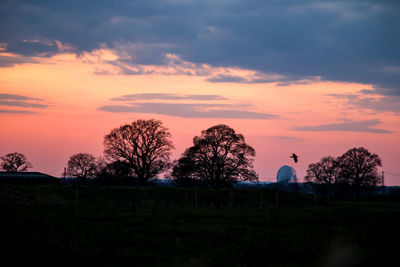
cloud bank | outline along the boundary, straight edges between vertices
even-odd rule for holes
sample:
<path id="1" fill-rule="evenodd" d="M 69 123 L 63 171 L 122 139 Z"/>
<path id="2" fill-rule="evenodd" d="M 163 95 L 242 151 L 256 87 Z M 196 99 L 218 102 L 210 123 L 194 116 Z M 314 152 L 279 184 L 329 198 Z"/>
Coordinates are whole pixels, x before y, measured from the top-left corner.
<path id="1" fill-rule="evenodd" d="M 38 98 L 30 97 L 22 95 L 0 93 L 0 113 L 17 114 L 27 114 L 36 113 L 30 108 L 39 109 L 43 109 L 48 107 L 48 105 L 44 104 L 42 99 Z M 4 109 L 5 106 L 8 109 Z M 20 108 L 26 108 L 21 110 Z M 8 108 L 13 108 L 11 109 Z"/>
<path id="2" fill-rule="evenodd" d="M 228 99 L 219 95 L 184 95 L 172 94 L 150 93 L 142 93 L 140 94 L 136 94 L 124 95 L 120 97 L 113 98 L 110 100 L 117 101 L 122 101 L 143 100 L 228 100 Z"/>
<path id="3" fill-rule="evenodd" d="M 394 132 L 389 130 L 376 128 L 373 127 L 377 125 L 382 123 L 380 119 L 370 119 L 372 120 L 356 121 L 346 121 L 341 123 L 327 124 L 318 125 L 310 126 L 303 126 L 295 127 L 294 130 L 300 131 L 323 132 L 330 132 L 334 131 L 345 132 L 364 132 L 368 133 L 387 134 Z"/>
<path id="4" fill-rule="evenodd" d="M 165 55 L 171 54 L 198 66 L 205 64 L 214 67 L 231 67 L 253 70 L 261 75 L 278 74 L 280 78 L 271 79 L 284 85 L 288 83 L 318 77 L 322 80 L 354 82 L 373 85 L 377 92 L 384 95 L 400 95 L 400 31 L 400 2 L 395 0 L 379 1 L 298 1 L 294 0 L 274 1 L 253 0 L 249 1 L 213 1 L 203 0 L 195 1 L 149 0 L 145 2 L 125 0 L 105 1 L 53 1 L 3 0 L 0 5 L 1 28 L 0 35 L 1 51 L 25 56 L 20 60 L 26 60 L 34 56 L 46 57 L 68 51 L 79 55 L 105 47 L 117 52 L 119 59 L 112 64 L 117 64 L 124 74 L 144 73 L 136 65 L 153 65 L 164 66 L 171 63 Z M 248 80 L 236 75 L 222 75 L 208 78 L 210 82 L 271 82 L 269 78 L 257 78 Z M 13 59 L 0 58 L 0 66 L 14 65 Z M 186 75 L 200 75 L 189 70 Z"/>
<path id="5" fill-rule="evenodd" d="M 228 99 L 219 95 L 188 95 L 168 94 L 152 93 L 150 94 L 132 94 L 110 99 L 111 101 L 119 103 L 117 104 L 112 104 L 99 107 L 98 110 L 115 113 L 149 113 L 188 118 L 220 118 L 243 119 L 271 119 L 278 118 L 278 116 L 274 114 L 262 113 L 247 110 L 253 106 L 249 104 L 236 104 L 225 103 Z M 206 103 L 202 102 L 186 103 L 187 100 L 203 101 L 208 100 L 208 101 L 213 100 L 216 103 Z M 141 102 L 144 100 L 157 100 L 157 102 Z M 164 102 L 160 102 L 159 100 L 164 100 Z"/>
<path id="6" fill-rule="evenodd" d="M 349 107 L 358 109 L 371 111 L 377 113 L 386 112 L 390 112 L 399 115 L 400 113 L 400 96 L 379 96 L 375 90 L 362 90 L 357 94 L 327 94 L 335 98 L 344 100 L 345 102 L 344 104 Z"/>

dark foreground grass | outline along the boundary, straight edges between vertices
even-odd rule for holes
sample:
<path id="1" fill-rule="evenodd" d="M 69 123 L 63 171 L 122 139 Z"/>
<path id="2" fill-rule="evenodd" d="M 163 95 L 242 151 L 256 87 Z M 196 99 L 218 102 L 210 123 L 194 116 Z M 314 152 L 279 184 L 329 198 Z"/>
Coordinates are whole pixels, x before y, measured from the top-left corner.
<path id="1" fill-rule="evenodd" d="M 387 201 L 319 202 L 312 197 L 282 192 L 253 190 L 208 190 L 161 188 L 150 188 L 37 186 L 22 186 L 0 185 L 1 224 L 0 239 L 2 259 L 10 259 L 15 263 L 39 263 L 43 265 L 80 265 L 89 264 L 93 266 L 133 265 L 144 266 L 302 266 L 382 266 L 398 259 L 398 246 L 400 235 L 400 203 Z"/>

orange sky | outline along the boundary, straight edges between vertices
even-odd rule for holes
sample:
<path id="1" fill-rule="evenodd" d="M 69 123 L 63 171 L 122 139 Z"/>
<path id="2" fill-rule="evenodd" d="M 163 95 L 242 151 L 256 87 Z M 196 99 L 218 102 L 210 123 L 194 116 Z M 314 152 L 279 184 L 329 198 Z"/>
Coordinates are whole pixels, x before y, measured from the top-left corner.
<path id="1" fill-rule="evenodd" d="M 227 124 L 244 135 L 250 145 L 256 149 L 256 169 L 260 176 L 260 180 L 275 180 L 277 170 L 281 165 L 288 164 L 295 168 L 301 180 L 308 165 L 327 155 L 338 156 L 353 147 L 363 146 L 369 150 L 381 156 L 385 170 L 393 173 L 400 173 L 398 161 L 400 157 L 400 127 L 398 114 L 387 112 L 378 112 L 349 105 L 346 100 L 331 95 L 358 95 L 360 90 L 372 88 L 367 84 L 361 84 L 313 80 L 298 84 L 279 86 L 275 83 L 211 82 L 206 80 L 209 76 L 227 73 L 242 77 L 250 81 L 258 75 L 255 71 L 235 68 L 216 68 L 184 62 L 178 65 L 158 66 L 142 66 L 142 74 L 130 75 L 121 74 L 120 69 L 111 64 L 117 57 L 112 50 L 100 49 L 77 57 L 72 54 L 61 54 L 48 58 L 36 58 L 37 63 L 28 63 L 0 68 L 0 93 L 24 96 L 41 99 L 30 101 L 47 107 L 32 107 L 0 106 L 4 110 L 29 110 L 35 113 L 24 114 L 0 113 L 0 156 L 13 151 L 24 153 L 33 164 L 35 170 L 59 176 L 71 155 L 80 152 L 87 152 L 101 157 L 103 146 L 103 137 L 113 128 L 140 118 L 153 118 L 161 120 L 171 131 L 176 148 L 174 152 L 174 160 L 191 144 L 192 138 L 202 130 L 219 123 Z M 125 95 L 147 93 L 187 95 L 216 95 L 226 98 L 219 100 L 163 100 L 163 103 L 198 104 L 223 104 L 241 111 L 248 111 L 263 114 L 273 114 L 277 117 L 264 119 L 234 118 L 188 118 L 163 114 L 141 113 L 117 113 L 97 110 L 101 107 L 117 104 L 111 99 Z M 384 129 L 391 133 L 377 133 L 365 131 L 331 131 L 295 130 L 296 127 L 336 124 L 351 122 L 377 120 L 381 120 L 370 127 L 374 129 Z M 386 175 L 386 184 L 400 185 L 400 177 Z M 294 164 L 289 157 L 294 152 L 300 156 L 299 164 Z M 0 56 L 11 57 L 18 57 L 4 52 Z M 146 102 L 157 103 L 161 100 L 150 100 Z M 176 60 L 174 55 L 167 55 Z M 195 71 L 195 75 L 187 73 Z M 218 105 L 215 109 L 222 109 Z"/>

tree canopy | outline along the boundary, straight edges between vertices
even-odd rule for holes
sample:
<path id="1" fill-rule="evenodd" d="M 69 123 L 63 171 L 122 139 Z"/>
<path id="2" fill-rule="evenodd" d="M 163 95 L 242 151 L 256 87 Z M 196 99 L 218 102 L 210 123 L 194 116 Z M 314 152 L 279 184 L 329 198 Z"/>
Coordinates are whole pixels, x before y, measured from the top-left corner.
<path id="1" fill-rule="evenodd" d="M 333 157 L 329 156 L 327 156 L 322 158 L 319 162 L 310 164 L 307 169 L 306 172 L 305 180 L 310 182 L 314 182 L 318 184 L 330 184 L 335 183 L 338 178 L 339 170 L 339 163 L 337 159 Z"/>
<path id="2" fill-rule="evenodd" d="M 138 179 L 140 184 L 146 184 L 149 179 L 154 177 L 167 169 L 170 165 L 170 157 L 171 151 L 174 147 L 170 139 L 171 135 L 168 129 L 162 125 L 162 122 L 154 119 L 146 120 L 139 119 L 131 123 L 119 127 L 112 130 L 111 133 L 105 136 L 104 141 L 105 148 L 104 152 L 107 157 L 115 161 L 124 162 L 128 164 Z"/>
<path id="3" fill-rule="evenodd" d="M 78 153 L 71 156 L 68 162 L 67 169 L 67 175 L 78 178 L 91 178 L 95 177 L 96 173 L 96 159 L 93 155 L 86 153 Z"/>
<path id="4" fill-rule="evenodd" d="M 235 130 L 224 124 L 220 124 L 202 131 L 200 136 L 193 137 L 193 146 L 187 149 L 175 164 L 172 173 L 173 178 L 179 183 L 187 183 L 191 181 L 198 181 L 216 187 L 227 186 L 239 180 L 256 181 L 258 178 L 253 168 L 253 163 L 255 155 L 255 150 L 245 142 L 244 135 L 235 133 Z"/>
<path id="5" fill-rule="evenodd" d="M 361 187 L 371 187 L 375 186 L 381 182 L 381 178 L 378 176 L 377 167 L 382 166 L 382 162 L 378 155 L 370 152 L 366 149 L 362 147 L 350 149 L 342 155 L 337 158 L 329 157 L 323 157 L 319 162 L 310 164 L 306 172 L 305 180 L 313 183 L 327 185 L 335 185 L 342 190 L 347 186 L 355 189 L 356 196 L 358 197 Z"/>
<path id="6" fill-rule="evenodd" d="M 382 162 L 378 155 L 370 152 L 366 149 L 362 147 L 357 148 L 353 148 L 348 151 L 338 158 L 340 169 L 339 179 L 338 182 L 342 182 L 347 183 L 354 186 L 358 188 L 362 186 L 373 186 L 377 185 L 381 181 L 377 174 L 377 167 L 382 166 Z"/>
<path id="7" fill-rule="evenodd" d="M 17 152 L 13 152 L 15 153 L 10 153 L 5 155 L 5 156 L 0 157 L 1 160 L 0 167 L 6 171 L 13 172 L 20 172 L 27 171 L 28 169 L 33 167 L 32 165 L 27 159 L 24 154 L 19 153 Z"/>

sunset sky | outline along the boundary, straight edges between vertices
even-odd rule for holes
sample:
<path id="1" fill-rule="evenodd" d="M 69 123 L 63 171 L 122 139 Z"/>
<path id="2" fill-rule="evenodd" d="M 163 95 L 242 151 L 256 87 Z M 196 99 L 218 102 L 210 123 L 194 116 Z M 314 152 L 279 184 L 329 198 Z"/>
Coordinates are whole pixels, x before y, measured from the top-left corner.
<path id="1" fill-rule="evenodd" d="M 193 137 L 209 127 L 221 123 L 226 124 L 245 136 L 247 143 L 253 146 L 257 152 L 255 166 L 261 180 L 275 180 L 279 167 L 286 164 L 294 167 L 300 180 L 304 177 L 307 166 L 325 156 L 339 156 L 351 148 L 362 146 L 382 157 L 386 185 L 400 185 L 400 158 L 400 1 L 261 1 L 193 1 L 187 0 L 137 1 L 125 0 L 103 1 L 26 1 L 2 0 L 0 6 L 0 155 L 12 152 L 24 153 L 34 166 L 33 170 L 60 176 L 70 156 L 75 153 L 86 152 L 102 157 L 104 136 L 114 128 L 138 119 L 159 119 L 171 131 L 175 148 L 172 159 L 177 159 L 184 150 L 192 144 Z M 299 154 L 299 163 L 295 164 L 289 156 L 293 153 Z"/>

